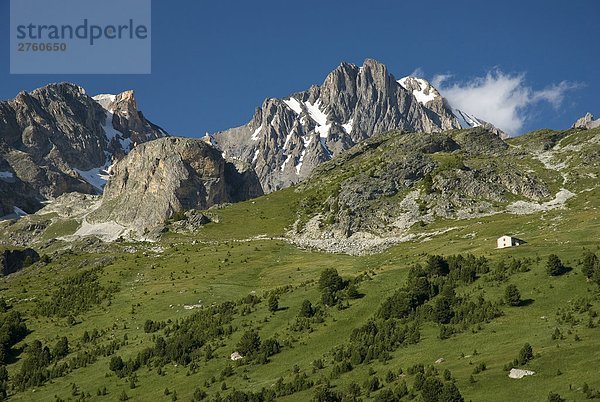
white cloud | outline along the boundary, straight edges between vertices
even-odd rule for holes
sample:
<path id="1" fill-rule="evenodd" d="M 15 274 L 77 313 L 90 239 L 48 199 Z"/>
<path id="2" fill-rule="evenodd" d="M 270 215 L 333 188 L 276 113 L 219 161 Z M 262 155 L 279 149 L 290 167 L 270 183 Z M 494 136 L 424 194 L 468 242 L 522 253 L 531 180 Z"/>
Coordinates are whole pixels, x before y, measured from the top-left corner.
<path id="1" fill-rule="evenodd" d="M 431 84 L 435 87 L 439 89 L 443 84 L 446 81 L 453 77 L 453 75 L 451 74 L 436 74 L 431 81 Z"/>
<path id="2" fill-rule="evenodd" d="M 423 78 L 425 77 L 425 73 L 422 67 L 418 67 L 409 75 L 413 77 Z"/>
<path id="3" fill-rule="evenodd" d="M 483 77 L 477 77 L 469 82 L 447 84 L 453 76 L 448 74 L 439 74 L 433 77 L 432 84 L 439 89 L 442 94 L 453 107 L 464 111 L 493 124 L 511 135 L 519 134 L 528 118 L 528 111 L 529 107 L 540 102 L 547 102 L 555 109 L 560 107 L 567 91 L 579 88 L 580 84 L 564 81 L 557 84 L 553 84 L 541 90 L 534 90 L 525 83 L 525 74 L 507 74 L 498 69 L 489 72 Z"/>
<path id="4" fill-rule="evenodd" d="M 533 100 L 538 101 L 543 100 L 549 102 L 555 109 L 559 108 L 563 101 L 564 97 L 566 91 L 576 89 L 581 87 L 581 84 L 566 82 L 568 81 L 563 81 L 558 84 L 554 84 L 550 86 L 543 90 L 534 93 Z"/>

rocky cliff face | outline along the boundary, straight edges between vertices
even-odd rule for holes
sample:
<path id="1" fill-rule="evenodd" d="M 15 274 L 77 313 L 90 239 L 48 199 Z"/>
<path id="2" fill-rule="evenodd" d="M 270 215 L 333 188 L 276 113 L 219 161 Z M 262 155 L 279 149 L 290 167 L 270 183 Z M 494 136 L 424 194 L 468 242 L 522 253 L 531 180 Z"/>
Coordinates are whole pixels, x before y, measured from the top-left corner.
<path id="1" fill-rule="evenodd" d="M 95 98 L 89 97 L 81 87 L 71 84 L 64 83 L 49 85 L 31 92 L 20 92 L 14 100 L 0 101 L 0 217 L 20 210 L 30 213 L 40 208 L 41 202 L 52 199 L 64 193 L 75 191 L 92 194 L 100 192 L 104 184 L 108 167 L 125 154 L 136 144 L 164 136 L 165 132 L 145 119 L 142 113 L 137 110 L 137 106 L 131 90 L 115 96 L 105 95 Z"/>
<path id="2" fill-rule="evenodd" d="M 226 161 L 218 150 L 201 140 L 170 137 L 160 139 L 139 145 L 113 167 L 113 174 L 104 191 L 101 206 L 88 217 L 88 221 L 93 223 L 112 221 L 142 235 L 157 228 L 176 212 L 188 209 L 206 209 L 216 204 L 241 201 L 262 195 L 262 190 L 256 174 L 246 165 L 240 164 L 236 166 Z"/>
<path id="3" fill-rule="evenodd" d="M 395 129 L 405 132 L 437 132 L 452 129 L 485 125 L 481 120 L 460 118 L 446 103 L 437 90 L 424 80 L 408 77 L 397 81 L 384 65 L 373 60 L 366 60 L 362 67 L 344 63 L 328 75 L 323 84 L 293 95 L 285 99 L 267 99 L 257 111 L 251 121 L 244 126 L 217 133 L 212 137 L 226 156 L 245 161 L 254 167 L 266 192 L 273 191 L 296 183 L 307 177 L 315 167 L 373 135 Z"/>
<path id="4" fill-rule="evenodd" d="M 563 147 L 558 145 L 545 152 L 529 150 L 530 141 L 537 143 L 554 134 L 565 139 L 565 133 L 546 133 L 539 139 L 534 132 L 510 146 L 496 135 L 479 127 L 466 130 L 453 130 L 441 133 L 406 133 L 388 132 L 367 140 L 318 167 L 308 179 L 298 185 L 295 191 L 301 197 L 297 211 L 298 219 L 288 235 L 302 245 L 321 248 L 332 251 L 354 252 L 357 248 L 370 244 L 377 247 L 415 237 L 419 230 L 439 220 L 459 220 L 477 218 L 498 213 L 524 214 L 561 208 L 578 190 L 562 169 L 580 170 L 582 163 L 575 159 L 573 151 L 581 153 L 580 148 L 590 149 L 590 161 L 584 164 L 591 170 L 582 172 L 581 176 L 597 177 L 597 138 L 593 131 L 571 140 L 571 145 Z"/>

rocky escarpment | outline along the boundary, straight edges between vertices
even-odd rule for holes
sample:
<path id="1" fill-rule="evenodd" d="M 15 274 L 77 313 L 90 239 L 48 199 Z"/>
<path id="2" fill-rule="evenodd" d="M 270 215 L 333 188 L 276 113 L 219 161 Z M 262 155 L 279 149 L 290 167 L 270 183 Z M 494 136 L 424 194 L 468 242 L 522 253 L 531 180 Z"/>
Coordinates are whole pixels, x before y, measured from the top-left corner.
<path id="1" fill-rule="evenodd" d="M 298 182 L 307 177 L 320 164 L 374 135 L 394 129 L 406 132 L 439 132 L 444 130 L 487 125 L 492 129 L 491 125 L 466 114 L 455 114 L 435 88 L 425 81 L 410 76 L 397 81 L 382 63 L 367 59 L 361 67 L 344 62 L 327 76 L 323 84 L 295 94 L 285 99 L 267 99 L 256 111 L 251 121 L 246 125 L 214 134 L 213 139 L 226 156 L 249 162 L 257 173 L 266 192 L 277 190 Z"/>
<path id="2" fill-rule="evenodd" d="M 157 229 L 176 212 L 191 209 L 206 209 L 216 204 L 241 201 L 262 195 L 262 190 L 256 174 L 246 165 L 239 163 L 235 165 L 226 161 L 218 150 L 201 140 L 170 137 L 160 139 L 139 145 L 130 153 L 113 167 L 113 174 L 105 188 L 100 207 L 86 218 L 87 223 L 96 224 L 104 222 L 112 222 L 136 233 L 140 236 Z"/>
<path id="3" fill-rule="evenodd" d="M 125 154 L 136 144 L 164 136 L 165 132 L 145 119 L 142 113 L 138 111 L 133 92 L 129 91 L 118 95 L 104 95 L 96 99 L 89 97 L 81 87 L 71 84 L 63 83 L 49 85 L 31 92 L 21 92 L 12 100 L 0 102 L 0 216 L 11 214 L 18 210 L 30 213 L 40 209 L 42 201 L 51 200 L 65 193 L 74 191 L 91 194 L 100 192 L 106 177 L 106 168 Z"/>
<path id="4" fill-rule="evenodd" d="M 535 156 L 519 148 L 512 148 L 496 135 L 481 128 L 458 130 L 441 133 L 419 133 L 399 135 L 393 132 L 380 135 L 364 142 L 317 168 L 308 180 L 300 184 L 296 190 L 302 197 L 298 211 L 298 219 L 289 235 L 299 244 L 316 246 L 330 250 L 347 252 L 358 244 L 387 244 L 394 239 L 406 239 L 414 234 L 412 229 L 426 226 L 439 219 L 469 219 L 506 211 L 520 213 L 528 209 L 537 211 L 558 206 L 573 194 L 563 189 L 553 200 L 562 180 L 559 172 L 546 172 L 541 177 L 532 167 L 540 168 Z M 340 248 L 329 248 L 331 244 L 343 244 L 347 245 Z"/>

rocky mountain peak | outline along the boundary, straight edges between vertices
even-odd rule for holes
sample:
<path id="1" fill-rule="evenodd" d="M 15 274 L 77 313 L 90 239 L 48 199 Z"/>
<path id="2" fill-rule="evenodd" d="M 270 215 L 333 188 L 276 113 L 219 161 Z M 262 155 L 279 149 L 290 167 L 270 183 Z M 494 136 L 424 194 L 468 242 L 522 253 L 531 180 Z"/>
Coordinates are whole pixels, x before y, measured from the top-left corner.
<path id="1" fill-rule="evenodd" d="M 128 228 L 141 235 L 160 226 L 176 212 L 187 209 L 206 209 L 215 204 L 241 201 L 262 195 L 262 190 L 255 172 L 242 163 L 233 164 L 226 161 L 217 149 L 200 139 L 169 137 L 155 140 L 140 145 L 113 166 L 113 174 L 104 191 L 101 206 L 89 216 L 89 222 L 113 222 Z"/>
<path id="2" fill-rule="evenodd" d="M 137 144 L 168 135 L 159 127 L 154 125 L 145 119 L 141 111 L 139 111 L 134 91 L 128 90 L 115 95 L 109 94 L 102 94 L 94 96 L 93 99 L 106 111 L 107 119 L 105 126 L 110 128 L 111 124 L 115 130 L 120 133 L 119 137 L 119 141 L 114 141 L 112 152 L 120 157 L 129 151 Z"/>
<path id="3" fill-rule="evenodd" d="M 416 77 L 412 76 L 407 76 L 397 81 L 401 86 L 412 93 L 415 97 L 421 104 L 426 105 L 430 102 L 442 98 L 442 96 L 437 89 L 432 86 L 429 82 L 421 78 Z"/>
<path id="4" fill-rule="evenodd" d="M 368 58 L 361 67 L 345 62 L 329 73 L 321 85 L 313 85 L 308 90 L 294 94 L 284 99 L 267 99 L 256 111 L 251 121 L 246 125 L 214 134 L 213 140 L 226 156 L 244 161 L 252 165 L 259 176 L 264 190 L 269 192 L 294 184 L 307 177 L 315 167 L 373 135 L 395 129 L 405 132 L 436 132 L 452 129 L 480 126 L 492 129 L 492 125 L 472 118 L 470 125 L 467 120 L 459 117 L 445 101 L 437 90 L 426 81 L 415 77 L 406 77 L 397 81 L 384 64 Z"/>
<path id="5" fill-rule="evenodd" d="M 29 96 L 40 99 L 44 98 L 48 99 L 52 98 L 57 99 L 71 96 L 76 97 L 87 95 L 85 89 L 78 85 L 67 82 L 62 82 L 58 83 L 51 83 L 36 89 L 30 92 L 22 91 L 16 96 Z"/>
<path id="6" fill-rule="evenodd" d="M 138 108 L 134 92 L 133 90 L 127 90 L 116 95 L 108 94 L 100 94 L 93 97 L 93 99 L 97 102 L 106 110 L 112 113 L 116 111 L 121 111 L 126 113 L 133 112 L 137 112 Z"/>
<path id="7" fill-rule="evenodd" d="M 42 201 L 54 199 L 64 193 L 75 191 L 92 194 L 100 192 L 108 176 L 106 171 L 111 164 L 121 158 L 137 144 L 167 135 L 162 129 L 148 121 L 139 110 L 132 90 L 116 95 L 103 95 L 95 99 L 87 95 L 82 87 L 68 83 L 57 83 L 48 85 L 30 92 L 21 92 L 14 99 L 0 102 L 0 165 L 3 171 L 11 175 L 11 181 L 0 180 L 0 191 L 3 195 L 0 205 L 0 216 L 13 211 L 15 207 L 30 213 L 40 208 Z"/>
<path id="8" fill-rule="evenodd" d="M 359 68 L 359 78 L 362 82 L 367 83 L 373 82 L 376 86 L 382 88 L 392 88 L 391 83 L 395 82 L 394 76 L 390 73 L 385 65 L 375 60 L 371 59 L 366 59 L 363 64 L 361 68 Z"/>

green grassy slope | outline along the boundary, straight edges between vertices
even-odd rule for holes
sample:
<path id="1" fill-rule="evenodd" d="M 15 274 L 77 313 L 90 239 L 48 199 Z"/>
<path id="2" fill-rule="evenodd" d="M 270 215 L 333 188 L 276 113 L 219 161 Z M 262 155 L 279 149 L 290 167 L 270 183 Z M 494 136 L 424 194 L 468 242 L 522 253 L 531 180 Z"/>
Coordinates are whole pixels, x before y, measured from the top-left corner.
<path id="1" fill-rule="evenodd" d="M 18 353 L 18 347 L 37 339 L 51 348 L 61 336 L 68 336 L 70 353 L 63 362 L 95 347 L 117 341 L 119 349 L 112 355 L 98 356 L 96 361 L 43 384 L 23 390 L 8 389 L 12 400 L 76 400 L 89 393 L 91 400 L 117 400 L 124 391 L 131 400 L 172 400 L 174 390 L 179 400 L 190 401 L 197 386 L 207 392 L 209 399 L 229 394 L 232 390 L 257 391 L 264 387 L 271 389 L 280 377 L 289 383 L 297 372 L 304 373 L 314 382 L 330 381 L 335 391 L 345 391 L 351 383 L 361 384 L 373 374 L 382 380 L 383 389 L 369 394 L 363 389 L 361 396 L 365 401 L 398 384 L 383 381 L 388 371 L 406 370 L 417 363 L 450 370 L 465 400 L 482 401 L 545 401 L 552 390 L 568 400 L 584 400 L 583 383 L 600 390 L 598 367 L 600 360 L 600 293 L 597 285 L 586 281 L 579 264 L 584 249 L 600 254 L 599 188 L 591 189 L 596 181 L 588 174 L 598 172 L 598 167 L 587 164 L 568 171 L 579 178 L 573 190 L 584 191 L 568 201 L 565 208 L 523 216 L 500 214 L 472 220 L 435 221 L 426 230 L 453 229 L 424 241 L 401 243 L 379 254 L 356 257 L 298 249 L 281 238 L 295 220 L 307 196 L 335 191 L 337 177 L 355 174 L 361 167 L 358 159 L 335 168 L 320 185 L 298 191 L 293 188 L 213 211 L 219 219 L 191 235 L 168 233 L 159 243 L 115 243 L 98 252 L 52 253 L 55 246 L 39 251 L 53 256 L 50 264 L 37 263 L 19 273 L 0 279 L 0 296 L 25 316 L 30 333 L 16 348 L 8 366 L 10 382 L 21 369 L 26 353 Z M 421 341 L 392 351 L 390 360 L 358 365 L 348 373 L 332 377 L 332 348 L 349 341 L 352 331 L 371 319 L 383 301 L 406 283 L 409 266 L 424 262 L 428 254 L 452 255 L 467 252 L 488 258 L 493 268 L 500 261 L 531 258 L 530 271 L 513 273 L 506 281 L 498 281 L 491 273 L 457 289 L 459 294 L 482 294 L 487 300 L 501 301 L 507 284 L 516 284 L 530 304 L 519 307 L 501 306 L 503 315 L 487 323 L 471 326 L 446 340 L 439 340 L 439 326 L 429 321 L 420 323 Z M 112 356 L 132 358 L 166 332 L 145 333 L 145 320 L 170 321 L 168 328 L 199 310 L 185 310 L 184 305 L 209 305 L 238 300 L 254 292 L 264 300 L 242 315 L 243 304 L 237 306 L 231 322 L 233 333 L 213 339 L 214 359 L 198 359 L 195 367 L 170 362 L 160 369 L 155 365 L 143 366 L 136 371 L 136 386 L 132 390 L 128 377 L 120 379 L 108 368 Z M 112 295 L 85 311 L 73 312 L 74 324 L 65 317 L 45 316 L 37 310 L 69 277 L 96 266 L 101 267 L 98 283 L 105 288 L 118 286 Z M 365 297 L 349 300 L 349 309 L 322 307 L 325 312 L 324 322 L 313 324 L 311 331 L 295 331 L 290 328 L 305 298 L 319 306 L 321 297 L 317 284 L 321 271 L 332 266 L 346 279 L 366 273 L 370 279 L 362 281 L 358 288 Z M 256 328 L 263 340 L 274 336 L 282 345 L 281 352 L 272 356 L 268 364 L 231 363 L 229 359 L 244 331 Z M 536 356 L 525 368 L 536 371 L 536 375 L 519 380 L 509 379 L 503 366 L 514 359 L 525 342 L 532 344 Z M 552 133 L 536 138 L 523 137 L 509 142 L 516 147 L 537 146 L 551 135 L 576 145 L 586 133 Z M 573 270 L 562 276 L 552 278 L 545 273 L 545 259 L 554 252 Z M 509 232 L 527 241 L 523 246 L 502 250 L 495 249 L 496 238 Z M 317 385 L 310 389 L 285 396 L 280 400 L 303 401 L 312 399 Z M 279 311 L 269 312 L 266 294 L 280 288 Z M 82 342 L 84 332 L 92 333 L 96 329 L 101 334 L 94 342 Z M 565 155 L 572 164 L 587 156 L 582 152 Z M 234 375 L 220 378 L 224 367 L 232 364 Z M 473 374 L 474 367 L 484 361 L 488 369 L 479 374 Z M 325 368 L 315 370 L 312 362 L 321 358 Z M 551 339 L 556 327 L 565 339 Z M 402 377 L 412 388 L 414 374 Z M 97 396 L 97 390 L 106 386 L 107 396 Z M 535 161 L 521 160 L 535 168 Z M 582 300 L 591 306 L 581 309 Z"/>

